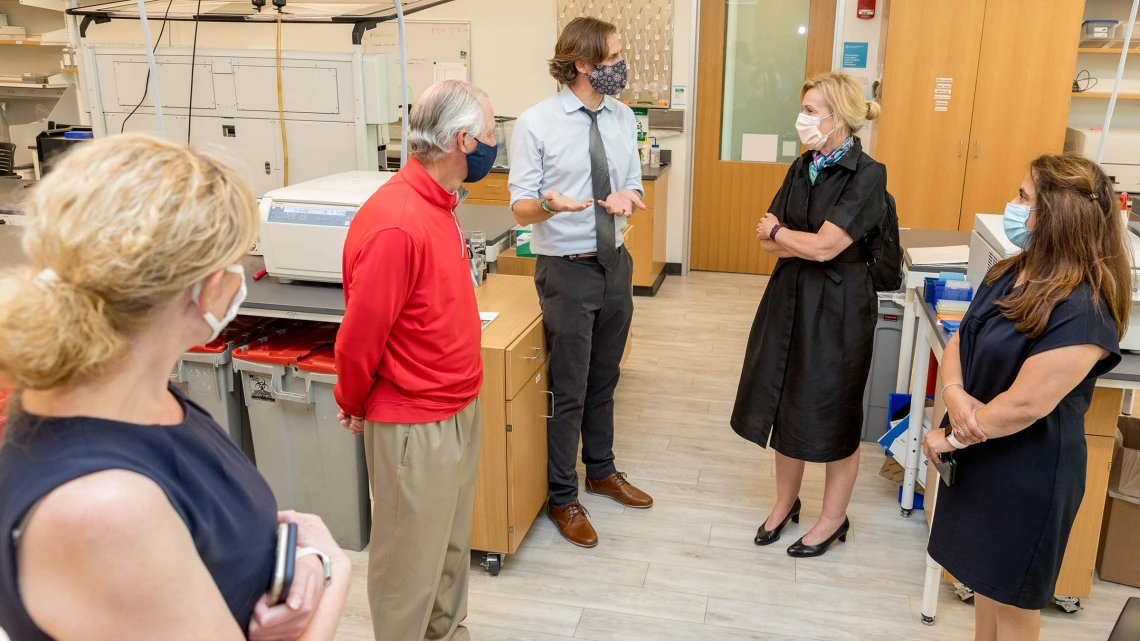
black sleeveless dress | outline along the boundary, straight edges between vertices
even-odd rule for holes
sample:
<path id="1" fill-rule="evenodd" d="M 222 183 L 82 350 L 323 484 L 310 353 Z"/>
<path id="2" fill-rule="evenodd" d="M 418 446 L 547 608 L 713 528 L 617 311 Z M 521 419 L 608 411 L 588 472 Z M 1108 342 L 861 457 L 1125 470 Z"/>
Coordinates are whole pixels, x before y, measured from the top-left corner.
<path id="1" fill-rule="evenodd" d="M 17 585 L 17 543 L 13 538 L 31 508 L 56 488 L 80 477 L 107 470 L 127 470 L 147 477 L 161 488 L 189 531 L 199 554 L 241 629 L 247 631 L 253 608 L 270 583 L 274 565 L 277 510 L 273 492 L 248 459 L 203 409 L 193 403 L 177 390 L 170 389 L 184 408 L 184 423 L 174 426 L 146 426 L 83 417 L 52 419 L 20 414 L 10 417 L 0 452 L 0 627 L 15 641 L 50 641 L 50 637 L 37 627 L 24 608 Z"/>
<path id="2" fill-rule="evenodd" d="M 1089 344 L 1103 348 L 1111 354 L 1094 366 L 1081 383 L 1068 393 L 1049 415 L 1016 434 L 979 443 L 955 453 L 958 469 L 954 486 L 940 485 L 928 549 L 930 555 L 957 579 L 977 593 L 1001 603 L 1024 609 L 1043 609 L 1052 601 L 1069 535 L 1084 494 L 1087 458 L 1083 418 L 1089 407 L 1097 377 L 1112 370 L 1121 360 L 1116 325 L 1103 299 L 1084 283 L 1055 306 L 1043 335 L 1031 340 L 1016 330 L 1014 323 L 1003 316 L 996 302 L 1009 294 L 1018 274 L 1012 271 L 990 285 L 981 285 L 959 329 L 961 362 L 966 392 L 986 404 L 1011 387 L 1025 361 L 1032 356 L 1062 347 Z"/>

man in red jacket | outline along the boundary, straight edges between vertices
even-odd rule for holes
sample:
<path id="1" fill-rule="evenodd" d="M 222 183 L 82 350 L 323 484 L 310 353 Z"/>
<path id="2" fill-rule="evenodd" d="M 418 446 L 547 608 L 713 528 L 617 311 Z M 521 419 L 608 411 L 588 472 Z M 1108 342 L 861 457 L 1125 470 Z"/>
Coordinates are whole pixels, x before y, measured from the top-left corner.
<path id="1" fill-rule="evenodd" d="M 345 426 L 364 435 L 374 501 L 367 589 L 377 641 L 469 640 L 465 627 L 473 503 L 481 436 L 481 412 L 477 398 L 482 381 L 481 329 L 467 248 L 454 208 L 466 195 L 460 184 L 483 179 L 496 159 L 493 110 L 485 93 L 468 83 L 447 80 L 425 90 L 411 110 L 407 143 L 413 158 L 363 205 L 351 223 L 344 249 L 343 266 L 346 312 L 336 343 L 338 382 L 335 392 Z"/>

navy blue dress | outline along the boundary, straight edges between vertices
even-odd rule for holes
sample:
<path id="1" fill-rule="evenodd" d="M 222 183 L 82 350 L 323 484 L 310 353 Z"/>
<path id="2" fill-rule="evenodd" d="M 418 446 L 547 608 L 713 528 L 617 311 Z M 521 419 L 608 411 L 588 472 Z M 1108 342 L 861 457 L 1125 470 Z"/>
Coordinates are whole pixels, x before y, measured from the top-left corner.
<path id="1" fill-rule="evenodd" d="M 1032 340 L 1017 331 L 1014 323 L 1003 316 L 996 302 L 1010 293 L 1018 273 L 1008 273 L 990 286 L 981 286 L 960 327 L 960 354 L 966 392 L 986 404 L 1011 387 L 1022 365 L 1031 356 L 1063 347 L 1092 344 L 1109 352 L 1048 416 L 1016 434 L 976 444 L 956 453 L 958 469 L 954 486 L 940 485 L 928 550 L 930 556 L 970 589 L 1000 603 L 1026 609 L 1043 609 L 1052 601 L 1068 538 L 1084 493 L 1087 457 L 1083 418 L 1091 402 L 1096 378 L 1114 368 L 1121 360 L 1116 325 L 1102 297 L 1084 283 L 1056 305 L 1043 334 Z"/>
<path id="2" fill-rule="evenodd" d="M 84 417 L 48 419 L 18 413 L 10 418 L 0 450 L 0 625 L 14 641 L 51 641 L 28 616 L 18 592 L 17 550 L 13 535 L 33 507 L 55 488 L 81 477 L 106 470 L 127 470 L 147 477 L 161 488 L 188 529 L 200 556 L 241 629 L 247 632 L 254 605 L 270 584 L 275 556 L 276 504 L 272 491 L 248 459 L 204 410 L 176 390 L 170 389 L 184 408 L 185 420 L 177 426 L 138 425 Z"/>

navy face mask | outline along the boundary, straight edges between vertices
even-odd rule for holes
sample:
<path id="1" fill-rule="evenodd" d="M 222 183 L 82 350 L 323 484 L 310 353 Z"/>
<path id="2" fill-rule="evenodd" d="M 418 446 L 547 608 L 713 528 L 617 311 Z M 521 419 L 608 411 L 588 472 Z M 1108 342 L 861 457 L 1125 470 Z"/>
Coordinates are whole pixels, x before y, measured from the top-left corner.
<path id="1" fill-rule="evenodd" d="M 476 139 L 477 144 L 477 148 L 471 152 L 466 154 L 467 168 L 467 175 L 464 181 L 466 183 L 472 183 L 479 182 L 487 176 L 492 168 L 497 156 L 498 145 L 493 146 L 488 145 Z"/>

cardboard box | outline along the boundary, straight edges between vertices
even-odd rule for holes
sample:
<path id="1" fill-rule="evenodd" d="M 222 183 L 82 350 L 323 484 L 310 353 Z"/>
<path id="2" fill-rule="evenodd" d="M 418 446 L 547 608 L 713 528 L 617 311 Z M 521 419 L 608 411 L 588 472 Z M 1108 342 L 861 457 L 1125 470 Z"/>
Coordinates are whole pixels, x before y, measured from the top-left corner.
<path id="1" fill-rule="evenodd" d="M 1097 570 L 1102 580 L 1140 588 L 1140 543 L 1135 534 L 1140 531 L 1140 504 L 1117 498 L 1109 498 L 1106 506 L 1102 528 L 1101 543 L 1097 561 Z"/>
<path id="2" fill-rule="evenodd" d="M 890 481 L 901 487 L 905 478 L 905 468 L 892 457 L 887 456 L 879 473 L 880 477 Z M 916 483 L 915 488 L 915 493 L 920 495 L 924 494 L 924 489 L 922 484 Z"/>
<path id="3" fill-rule="evenodd" d="M 1140 529 L 1140 419 L 1122 416 L 1119 421 L 1108 487 L 1108 497 L 1103 518 L 1100 547 L 1097 560 L 1097 569 L 1102 580 L 1140 588 L 1140 543 L 1136 536 Z"/>
<path id="4" fill-rule="evenodd" d="M 1121 417 L 1118 426 L 1109 481 L 1109 494 L 1116 498 L 1129 499 L 1140 504 L 1140 419 L 1131 417 Z"/>

